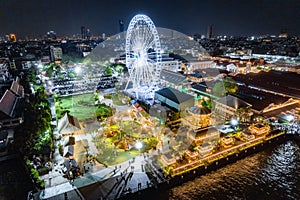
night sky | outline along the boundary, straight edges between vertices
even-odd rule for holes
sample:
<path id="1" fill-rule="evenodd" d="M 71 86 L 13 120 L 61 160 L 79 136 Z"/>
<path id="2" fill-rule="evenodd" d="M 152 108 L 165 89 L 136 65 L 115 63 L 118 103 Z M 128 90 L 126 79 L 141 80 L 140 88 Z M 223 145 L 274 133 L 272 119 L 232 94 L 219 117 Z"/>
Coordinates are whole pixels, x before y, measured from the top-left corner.
<path id="1" fill-rule="evenodd" d="M 157 27 L 170 28 L 186 34 L 191 35 L 198 33 L 206 35 L 208 25 L 213 25 L 213 33 L 216 35 L 246 35 L 279 34 L 283 28 L 291 35 L 300 35 L 300 0 L 190 0 L 87 0 L 0 0 L 0 36 L 11 33 L 16 33 L 18 37 L 39 37 L 44 35 L 48 31 L 52 30 L 56 32 L 58 36 L 70 36 L 80 33 L 80 26 L 89 27 L 93 35 L 100 35 L 104 33 L 112 35 L 118 33 L 119 29 L 118 24 L 119 19 L 123 19 L 125 23 L 125 30 L 133 16 L 140 13 L 148 15 L 154 22 Z"/>

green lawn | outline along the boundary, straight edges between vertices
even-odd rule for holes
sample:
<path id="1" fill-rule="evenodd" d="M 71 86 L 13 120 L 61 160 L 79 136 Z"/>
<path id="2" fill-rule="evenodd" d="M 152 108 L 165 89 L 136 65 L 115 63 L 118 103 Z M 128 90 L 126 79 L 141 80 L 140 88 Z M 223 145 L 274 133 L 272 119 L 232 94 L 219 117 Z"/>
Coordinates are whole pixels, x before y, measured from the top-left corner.
<path id="1" fill-rule="evenodd" d="M 112 94 L 111 98 L 114 104 L 119 106 L 123 106 L 124 105 L 122 101 L 123 100 L 125 100 L 126 103 L 130 101 L 130 98 L 125 96 L 124 94 L 120 93 L 116 93 Z"/>
<path id="2" fill-rule="evenodd" d="M 77 95 L 65 97 L 64 96 L 61 100 L 62 104 L 60 105 L 70 111 L 70 114 L 76 117 L 80 120 L 83 120 L 91 118 L 96 118 L 95 114 L 95 110 L 96 108 L 94 104 L 94 95 L 93 93 L 90 93 L 86 94 Z"/>
<path id="3" fill-rule="evenodd" d="M 116 153 L 116 157 L 114 153 L 115 149 L 112 144 L 110 145 L 106 144 L 106 147 L 102 148 L 102 154 L 97 154 L 96 158 L 100 163 L 104 163 L 109 166 L 121 163 L 131 159 L 132 158 L 137 156 L 140 152 L 136 150 L 133 149 L 128 151 L 120 150 L 121 149 L 116 150 L 117 154 Z"/>

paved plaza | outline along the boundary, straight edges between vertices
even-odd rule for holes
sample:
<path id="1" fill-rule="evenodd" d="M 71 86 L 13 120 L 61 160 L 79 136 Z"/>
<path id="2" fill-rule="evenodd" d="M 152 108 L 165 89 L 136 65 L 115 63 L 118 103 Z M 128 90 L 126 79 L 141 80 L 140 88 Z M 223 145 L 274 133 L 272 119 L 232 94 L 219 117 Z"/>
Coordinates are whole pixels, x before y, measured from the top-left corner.
<path id="1" fill-rule="evenodd" d="M 73 181 L 63 181 L 67 179 L 62 178 L 62 174 L 56 171 L 58 169 L 54 166 L 54 172 L 51 172 L 47 175 L 53 179 L 46 181 L 46 189 L 39 194 L 39 199 L 65 199 L 66 195 L 70 199 L 115 199 L 128 192 L 134 192 L 145 188 L 150 186 L 151 182 L 146 174 L 144 166 L 147 162 L 151 162 L 148 156 L 142 154 L 132 159 L 122 163 L 118 165 L 100 168 L 97 166 L 92 166 L 91 170 Z M 51 185 L 51 181 L 56 183 L 55 185 Z"/>

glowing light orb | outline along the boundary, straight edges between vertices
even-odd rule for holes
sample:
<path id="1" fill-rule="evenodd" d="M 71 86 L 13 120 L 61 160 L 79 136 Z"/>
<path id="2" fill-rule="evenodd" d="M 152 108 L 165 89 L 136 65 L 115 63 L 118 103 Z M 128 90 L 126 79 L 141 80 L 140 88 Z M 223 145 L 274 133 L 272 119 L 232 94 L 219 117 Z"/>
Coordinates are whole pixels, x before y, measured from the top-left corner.
<path id="1" fill-rule="evenodd" d="M 230 122 L 232 126 L 237 126 L 238 124 L 238 120 L 234 119 L 230 119 L 232 120 Z"/>
<path id="2" fill-rule="evenodd" d="M 140 149 L 143 147 L 143 143 L 139 141 L 135 143 L 135 148 Z"/>
<path id="3" fill-rule="evenodd" d="M 81 68 L 78 66 L 76 66 L 75 71 L 75 73 L 80 73 L 81 72 Z"/>

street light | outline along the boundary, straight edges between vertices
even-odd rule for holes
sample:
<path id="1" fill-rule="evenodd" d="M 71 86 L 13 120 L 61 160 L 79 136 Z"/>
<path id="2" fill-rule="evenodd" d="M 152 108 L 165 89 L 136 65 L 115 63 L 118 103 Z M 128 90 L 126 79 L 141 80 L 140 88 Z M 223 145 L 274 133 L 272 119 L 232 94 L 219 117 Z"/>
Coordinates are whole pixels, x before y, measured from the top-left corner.
<path id="1" fill-rule="evenodd" d="M 52 81 L 49 80 L 48 83 L 49 86 L 52 86 Z"/>
<path id="2" fill-rule="evenodd" d="M 76 66 L 75 69 L 75 73 L 77 73 L 77 74 L 81 72 L 81 70 L 80 66 Z"/>
<path id="3" fill-rule="evenodd" d="M 236 130 L 237 127 L 239 123 L 237 119 L 233 118 L 230 120 L 230 123 L 234 130 Z"/>
<path id="4" fill-rule="evenodd" d="M 136 147 L 139 151 L 143 146 L 143 143 L 140 141 L 139 141 L 135 143 L 135 149 Z"/>
<path id="5" fill-rule="evenodd" d="M 236 126 L 238 125 L 238 120 L 236 119 L 231 119 L 230 124 L 235 127 Z"/>

